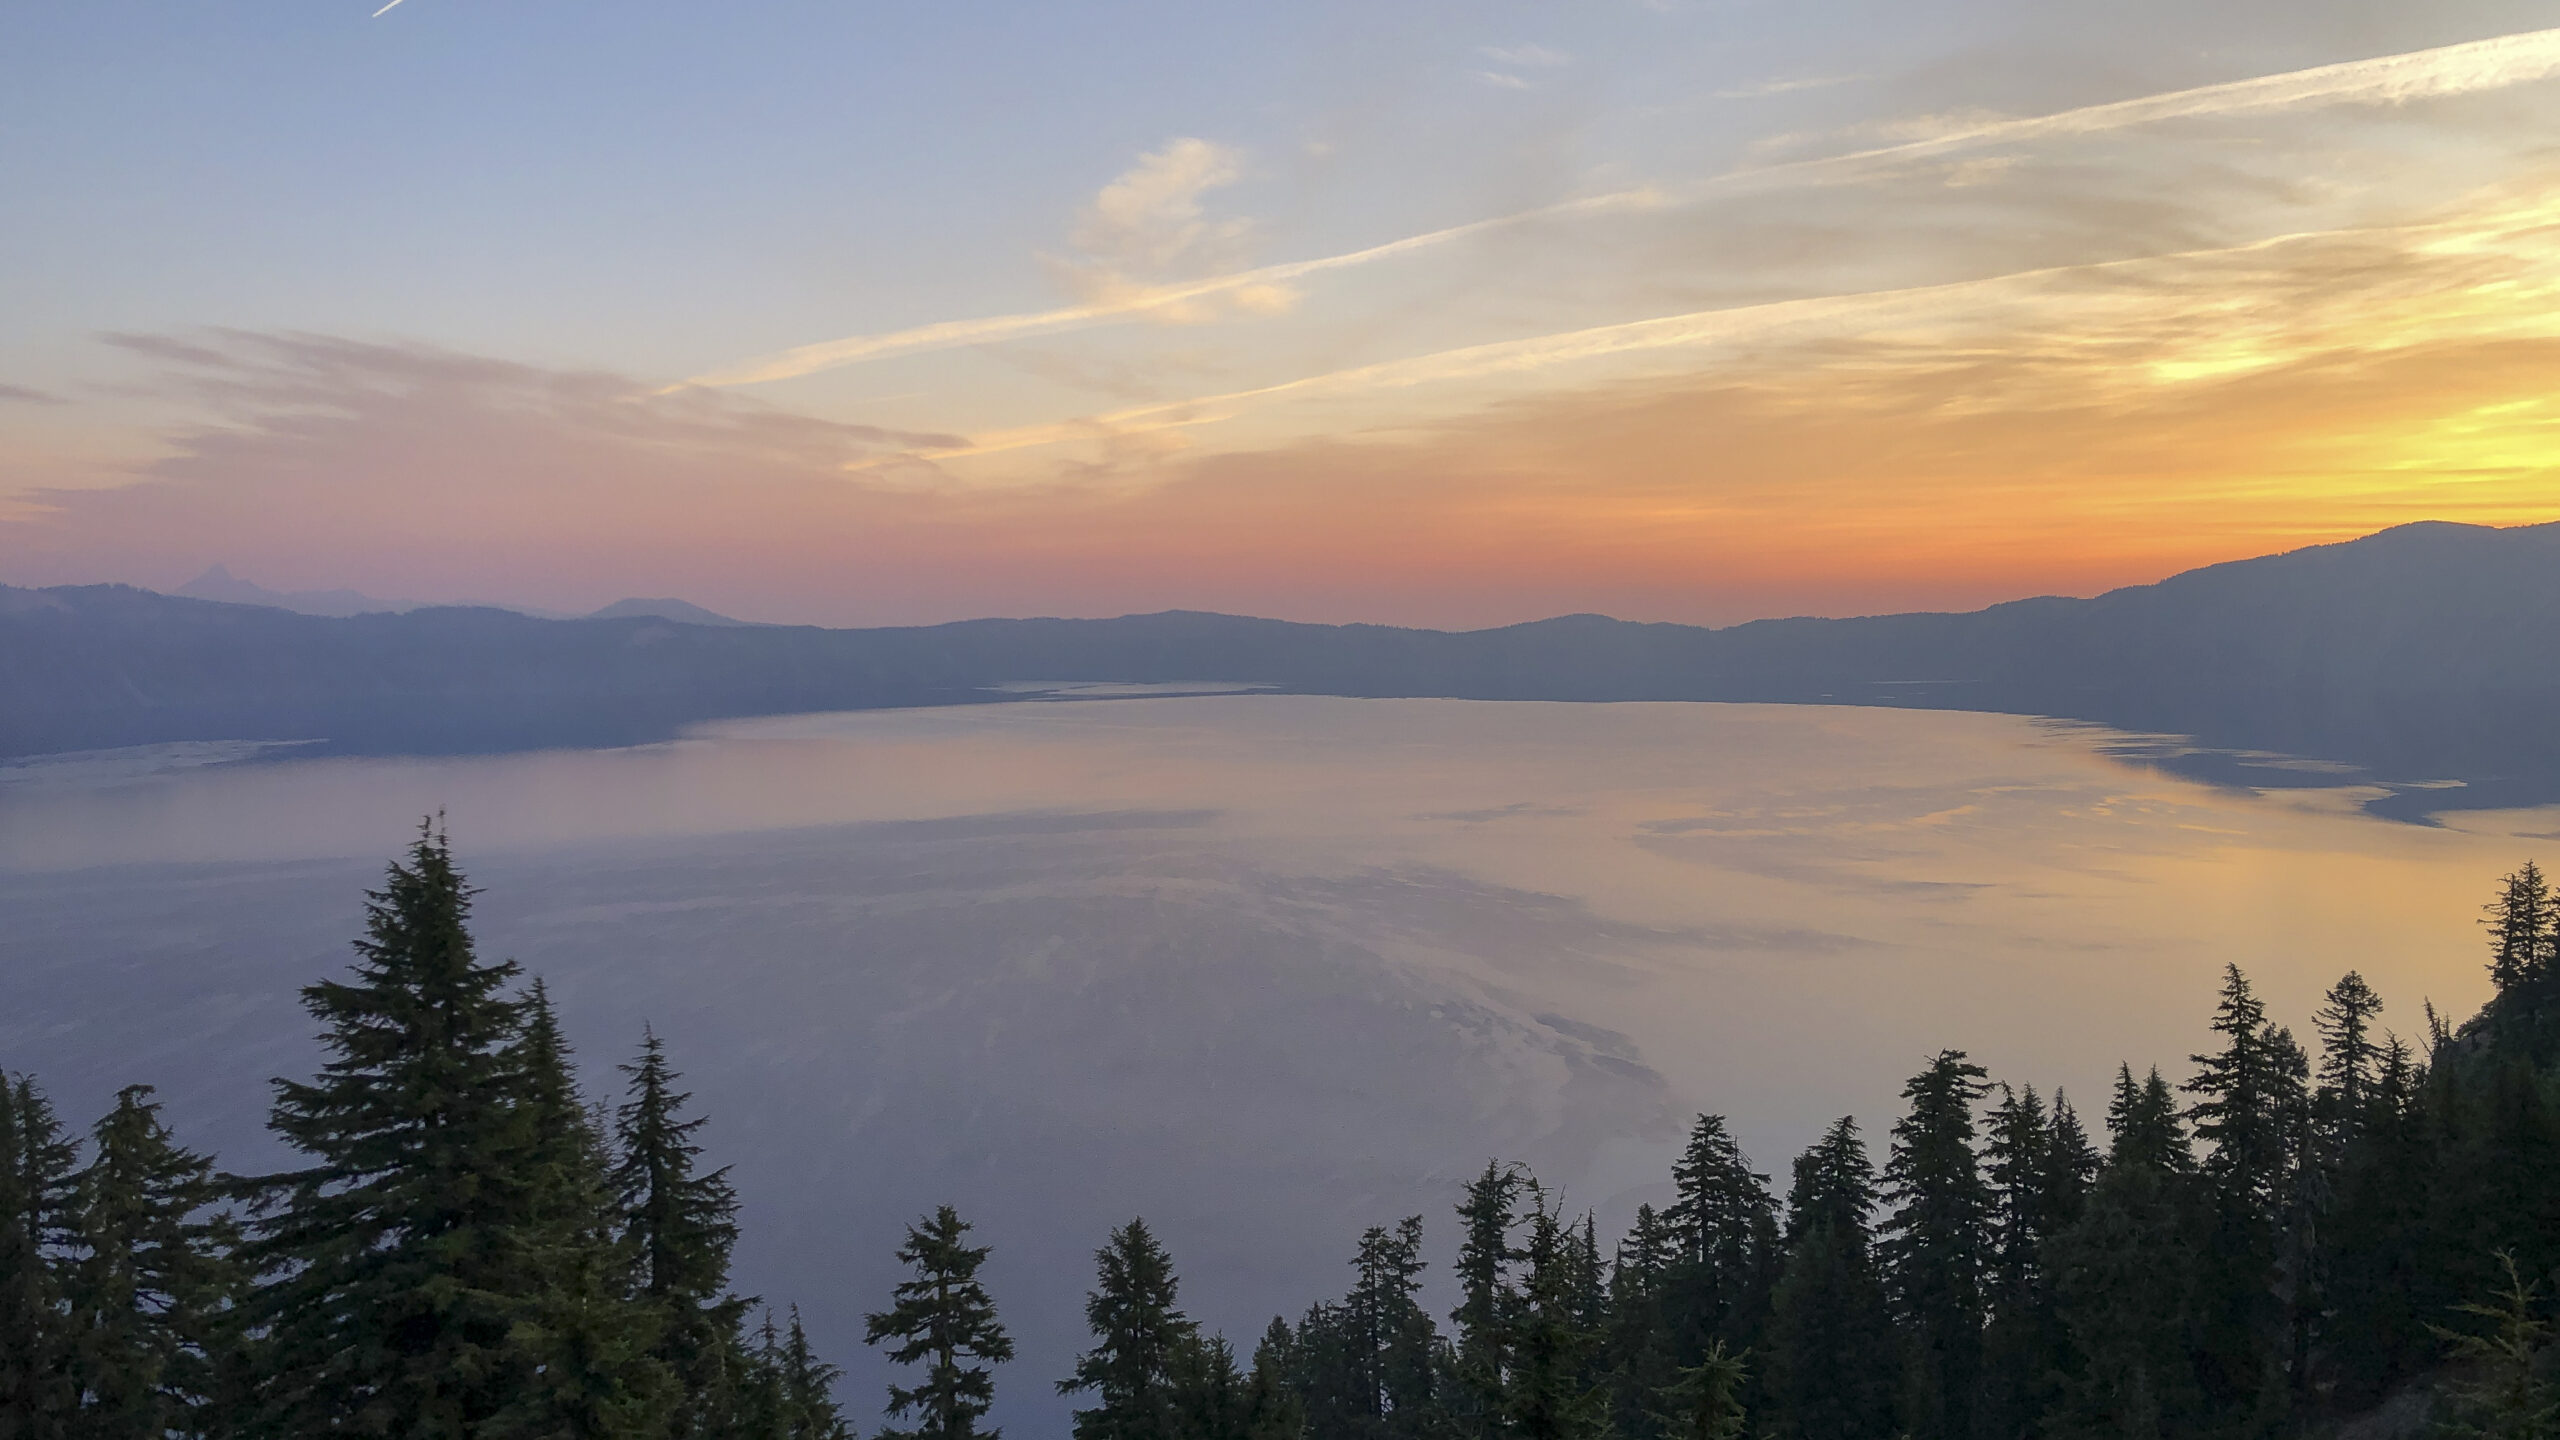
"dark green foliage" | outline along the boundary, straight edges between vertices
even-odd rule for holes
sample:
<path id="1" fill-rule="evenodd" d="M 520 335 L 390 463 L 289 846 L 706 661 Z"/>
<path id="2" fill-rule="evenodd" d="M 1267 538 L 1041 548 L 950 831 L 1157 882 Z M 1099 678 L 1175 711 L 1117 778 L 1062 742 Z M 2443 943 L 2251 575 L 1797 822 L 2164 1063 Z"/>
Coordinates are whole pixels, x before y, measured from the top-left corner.
<path id="1" fill-rule="evenodd" d="M 2173 1098 L 2156 1069 L 2139 1085 L 2122 1066 L 2109 1114 L 2112 1142 L 2108 1163 L 2092 1189 L 2081 1217 L 2049 1245 L 2045 1264 L 2078 1368 L 2067 1384 L 2060 1417 L 2070 1431 L 2093 1436 L 2174 1436 L 2192 1433 L 2201 1403 L 2193 1365 L 2195 1240 L 2201 1192 Z"/>
<path id="2" fill-rule="evenodd" d="M 1720 1343 L 1713 1345 L 1697 1365 L 1682 1368 L 1676 1380 L 1657 1392 L 1663 1408 L 1656 1415 L 1666 1440 L 1740 1440 L 1745 1420 L 1743 1386 L 1748 1371 L 1742 1356 L 1729 1355 Z"/>
<path id="3" fill-rule="evenodd" d="M 1503 1382 L 1502 1432 L 1519 1440 L 1583 1440 L 1606 1433 L 1608 1396 L 1597 1382 L 1599 1332 L 1595 1310 L 1601 1285 L 1595 1250 L 1532 1185 L 1526 1240 L 1520 1253 L 1525 1266 L 1510 1334 L 1510 1365 Z"/>
<path id="4" fill-rule="evenodd" d="M 1876 1201 L 1875 1176 L 1853 1118 L 1842 1117 L 1795 1164 L 1788 1208 L 1785 1262 L 1773 1299 L 1768 1356 L 1767 1404 L 1769 1429 L 1797 1440 L 1882 1440 L 1891 1435 L 1899 1366 L 1874 1252 L 1869 1220 Z"/>
<path id="5" fill-rule="evenodd" d="M 1974 1422 L 1978 1434 L 2026 1438 L 2046 1434 L 2048 1418 L 2060 1404 L 2062 1380 L 2075 1368 L 2075 1356 L 2060 1314 L 2049 1264 L 2051 1245 L 2082 1215 L 2097 1160 L 2067 1100 L 2058 1091 L 2050 1118 L 2034 1087 L 2002 1088 L 1988 1127 L 1983 1169 L 1990 1197 L 1990 1246 L 1984 1288 L 1988 1317 L 1982 1340 L 1982 1379 Z"/>
<path id="6" fill-rule="evenodd" d="M 715 1435 L 723 1428 L 722 1414 L 734 1406 L 743 1359 L 738 1336 L 749 1302 L 727 1292 L 730 1255 L 736 1239 L 736 1197 L 725 1168 L 699 1172 L 701 1117 L 685 1114 L 691 1096 L 675 1087 L 680 1077 L 667 1062 L 663 1041 L 645 1029 L 639 1058 L 618 1068 L 626 1078 L 625 1098 L 613 1117 L 620 1155 L 608 1178 L 637 1297 L 655 1331 L 649 1354 L 673 1379 L 681 1393 L 667 1430 L 676 1437 Z"/>
<path id="7" fill-rule="evenodd" d="M 1676 1199 L 1663 1218 L 1674 1249 L 1665 1279 L 1666 1351 L 1660 1361 L 1680 1369 L 1698 1364 L 1717 1345 L 1737 1354 L 1763 1343 L 1781 1255 L 1776 1204 L 1767 1176 L 1756 1172 L 1729 1133 L 1722 1116 L 1699 1115 L 1673 1175 Z"/>
<path id="8" fill-rule="evenodd" d="M 1096 1344 L 1078 1359 L 1074 1374 L 1056 1385 L 1061 1394 L 1091 1393 L 1096 1404 L 1074 1413 L 1075 1440 L 1172 1440 L 1177 1435 L 1173 1375 L 1179 1349 L 1194 1338 L 1195 1327 L 1176 1305 L 1178 1282 L 1169 1257 L 1140 1218 L 1114 1230 L 1105 1246 L 1096 1253 L 1097 1281 L 1085 1304 L 1086 1318 Z"/>
<path id="9" fill-rule="evenodd" d="M 1459 1435 L 1490 1438 L 1502 1434 L 1516 1329 L 1521 1303 L 1515 1276 L 1523 1254 L 1514 1237 L 1520 1198 L 1531 1182 L 1520 1168 L 1489 1162 L 1484 1172 L 1468 1185 L 1458 1212 L 1462 1232 L 1457 1267 L 1462 1302 L 1451 1316 L 1456 1325 L 1450 1410 Z"/>
<path id="10" fill-rule="evenodd" d="M 1246 1390 L 1245 1440 L 1300 1440 L 1308 1431 L 1305 1408 L 1292 1377 L 1296 1363 L 1296 1341 L 1285 1319 L 1275 1316 L 1256 1348 Z"/>
<path id="11" fill-rule="evenodd" d="M 926 1366 L 920 1384 L 891 1387 L 887 1411 L 893 1419 L 916 1415 L 914 1428 L 883 1430 L 883 1437 L 911 1437 L 915 1440 L 964 1440 L 983 1433 L 992 1440 L 1000 1431 L 978 1429 L 994 1394 L 991 1366 L 1011 1360 L 1014 1348 L 977 1273 L 991 1250 L 964 1243 L 970 1226 L 947 1204 L 910 1228 L 897 1255 L 914 1273 L 895 1287 L 891 1309 L 866 1316 L 866 1344 L 894 1342 L 886 1354 L 893 1364 Z"/>
<path id="12" fill-rule="evenodd" d="M 1422 1437 L 1437 1434 L 1447 1423 L 1441 1393 L 1446 1364 L 1436 1329 L 1420 1304 L 1422 1219 L 1414 1215 L 1392 1230 L 1375 1226 L 1363 1235 L 1353 1263 L 1356 1283 L 1341 1302 L 1312 1309 L 1295 1340 L 1298 1382 L 1310 1434 L 1324 1440 L 1340 1437 Z"/>
<path id="13" fill-rule="evenodd" d="M 543 1187 L 535 1173 L 546 1146 L 532 1108 L 520 1102 L 526 1003 L 508 993 L 516 966 L 478 961 L 465 927 L 470 895 L 441 837 L 423 834 L 368 905 L 368 932 L 351 982 L 322 981 L 303 991 L 330 1057 L 314 1082 L 278 1081 L 271 1127 L 313 1161 L 306 1169 L 272 1178 L 251 1254 L 268 1279 L 254 1306 L 268 1351 L 255 1398 L 253 1425 L 283 1432 L 335 1427 L 395 1436 L 466 1436 L 520 1415 L 532 1388 L 533 1357 L 511 1337 L 537 1297 L 524 1242 L 537 1225 Z"/>
<path id="14" fill-rule="evenodd" d="M 1987 1314 L 1982 1281 L 1992 1257 L 1991 1195 L 1978 1170 L 1973 1107 L 1988 1090 L 1985 1071 L 1959 1051 L 1942 1051 L 1902 1092 L 1911 1107 L 1897 1125 L 1884 1176 L 1884 1196 L 1891 1208 L 1878 1249 L 1887 1292 L 1903 1341 L 1901 1412 L 1906 1433 L 1916 1440 L 1970 1440 L 1982 1364 L 1982 1333 Z"/>
<path id="15" fill-rule="evenodd" d="M 214 1427 L 226 1376 L 229 1311 L 241 1292 L 241 1277 L 230 1258 L 236 1237 L 229 1217 L 213 1210 L 223 1191 L 207 1159 L 178 1147 L 160 1120 L 149 1086 L 132 1086 L 119 1093 L 115 1109 L 93 1129 L 94 1158 L 78 1179 L 78 1219 L 83 1254 L 71 1273 L 69 1376 L 79 1392 L 80 1434 L 98 1440 L 156 1440 L 168 1434 L 198 1435 Z"/>
<path id="16" fill-rule="evenodd" d="M 2200 1169 L 2211 1198 L 2210 1221 L 2203 1234 L 2196 1297 L 2198 1376 L 2209 1404 L 2222 1413 L 2247 1413 L 2253 1430 L 2276 1425 L 2288 1405 L 2297 1377 L 2294 1304 L 2301 1289 L 2298 1265 L 2288 1266 L 2288 1239 L 2300 1190 L 2297 1166 L 2306 1156 L 2311 1116 L 2307 1059 L 2288 1031 L 2272 1024 L 2238 966 L 2229 966 L 2212 1027 L 2224 1044 L 2217 1052 L 2192 1057 L 2199 1070 L 2183 1089 L 2197 1098 L 2190 1111 L 2197 1138 L 2207 1146 Z"/>
<path id="17" fill-rule="evenodd" d="M 47 1440 L 69 1434 L 77 1395 L 72 1381 L 73 1333 L 67 1311 L 72 1281 L 68 1259 L 80 1235 L 75 1173 L 78 1156 L 44 1095 L 27 1075 L 12 1081 L 0 1071 L 0 1440 Z"/>
<path id="18" fill-rule="evenodd" d="M 2446 1436 L 2469 1440 L 2549 1440 L 2560 1435 L 2560 1381 L 2553 1376 L 2552 1327 L 2540 1314 L 2538 1287 L 2522 1279 L 2513 1254 L 2502 1251 L 2496 1255 L 2504 1277 L 2487 1302 L 2468 1302 L 2456 1308 L 2478 1327 L 2459 1331 L 2438 1327 L 2436 1333 L 2448 1342 L 2449 1355 L 2464 1372 L 2452 1391 L 2454 1416 L 2443 1428 Z"/>

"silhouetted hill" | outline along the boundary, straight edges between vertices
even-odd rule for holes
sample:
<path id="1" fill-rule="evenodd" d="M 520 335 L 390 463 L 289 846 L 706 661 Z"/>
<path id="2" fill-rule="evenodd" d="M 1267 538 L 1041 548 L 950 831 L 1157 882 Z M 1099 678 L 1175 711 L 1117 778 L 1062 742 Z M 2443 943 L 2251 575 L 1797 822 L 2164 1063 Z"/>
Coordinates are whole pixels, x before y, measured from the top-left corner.
<path id="1" fill-rule="evenodd" d="M 584 618 L 597 619 L 656 618 L 691 624 L 715 626 L 739 626 L 754 623 L 733 618 L 677 598 L 626 598 L 593 611 Z"/>
<path id="2" fill-rule="evenodd" d="M 1971 613 L 1761 621 L 1720 630 L 1574 616 L 1475 632 L 1301 624 L 1184 611 L 1095 620 L 1026 619 L 864 630 L 683 624 L 657 618 L 542 620 L 493 609 L 437 608 L 335 619 L 168 597 L 119 586 L 0 589 L 0 755 L 189 739 L 317 739 L 345 752 L 442 752 L 638 743 L 717 716 L 985 702 L 994 684 L 1039 680 L 1258 681 L 1281 691 L 1379 697 L 1820 702 L 2033 713 L 2192 736 L 2207 746 L 2269 750 L 2352 763 L 2394 780 L 2465 779 L 2476 788 L 2455 804 L 2560 796 L 2560 524 L 2504 529 L 2427 522 L 2343 543 L 2202 569 L 2090 599 L 2034 598 Z"/>

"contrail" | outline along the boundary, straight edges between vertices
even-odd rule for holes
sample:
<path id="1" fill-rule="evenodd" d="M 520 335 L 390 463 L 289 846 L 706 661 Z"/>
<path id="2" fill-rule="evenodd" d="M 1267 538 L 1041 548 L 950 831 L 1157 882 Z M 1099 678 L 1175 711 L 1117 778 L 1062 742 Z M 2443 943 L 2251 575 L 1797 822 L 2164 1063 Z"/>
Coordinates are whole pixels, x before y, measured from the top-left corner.
<path id="1" fill-rule="evenodd" d="M 373 13 L 372 18 L 378 18 L 403 2 L 403 0 L 389 0 L 389 2 Z"/>
<path id="2" fill-rule="evenodd" d="M 2560 75 L 2560 27 L 2175 91 L 2021 119 L 1993 121 L 1927 139 L 1842 154 L 1731 171 L 1670 194 L 1651 188 L 1610 193 L 1457 225 L 1337 255 L 1274 265 L 1139 292 L 1123 300 L 948 322 L 805 345 L 695 378 L 685 384 L 726 387 L 789 379 L 872 359 L 1032 336 L 1125 321 L 1185 300 L 1372 263 L 1508 227 L 1575 215 L 1660 208 L 1699 200 L 1720 191 L 1774 182 L 1817 181 L 1986 144 L 2113 131 L 2173 119 L 2270 113 L 2327 104 L 2390 104 L 2504 88 Z"/>

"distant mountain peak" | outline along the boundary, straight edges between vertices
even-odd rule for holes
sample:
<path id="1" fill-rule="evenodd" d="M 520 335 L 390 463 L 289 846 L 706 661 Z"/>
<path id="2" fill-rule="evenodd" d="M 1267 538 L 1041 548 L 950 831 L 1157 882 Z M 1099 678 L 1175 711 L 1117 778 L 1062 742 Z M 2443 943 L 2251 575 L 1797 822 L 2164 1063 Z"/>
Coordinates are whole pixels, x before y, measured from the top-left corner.
<path id="1" fill-rule="evenodd" d="M 421 608 L 418 601 L 380 600 L 349 588 L 285 592 L 274 590 L 234 576 L 223 562 L 216 562 L 194 579 L 172 593 L 182 597 L 226 603 L 267 606 L 307 614 L 339 618 L 368 613 L 401 612 Z"/>
<path id="2" fill-rule="evenodd" d="M 636 598 L 622 599 L 590 613 L 583 618 L 594 620 L 652 618 L 686 624 L 733 627 L 758 624 L 723 615 L 679 598 L 668 597 Z"/>

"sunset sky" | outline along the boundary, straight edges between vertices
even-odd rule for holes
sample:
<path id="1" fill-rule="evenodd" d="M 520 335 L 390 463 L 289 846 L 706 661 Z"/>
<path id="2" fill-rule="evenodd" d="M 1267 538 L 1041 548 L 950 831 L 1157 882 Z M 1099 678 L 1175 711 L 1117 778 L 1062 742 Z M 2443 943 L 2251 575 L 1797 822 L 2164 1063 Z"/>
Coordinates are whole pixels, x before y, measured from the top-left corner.
<path id="1" fill-rule="evenodd" d="M 2488 1 L 1681 0 L 1264 5 L 418 0 L 191 6 L 87 0 L 12 8 L 0 41 L 0 582 L 181 584 L 215 561 L 262 585 L 585 609 L 627 595 L 675 595 L 749 618 L 852 624 L 1184 608 L 1461 627 L 1581 611 L 1720 624 L 1765 615 L 1943 608 L 2106 587 L 2424 518 L 2511 525 L 2560 517 L 2560 8 Z"/>

